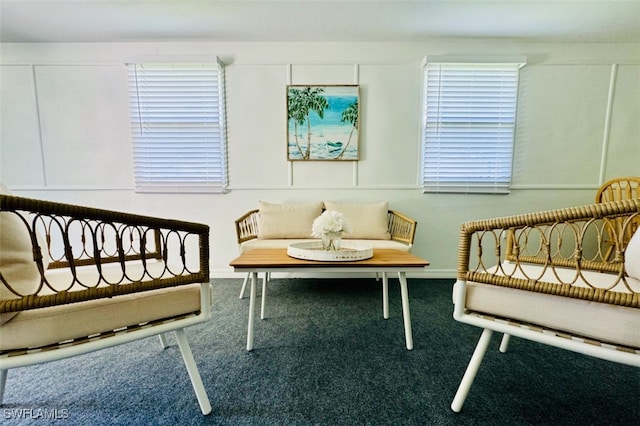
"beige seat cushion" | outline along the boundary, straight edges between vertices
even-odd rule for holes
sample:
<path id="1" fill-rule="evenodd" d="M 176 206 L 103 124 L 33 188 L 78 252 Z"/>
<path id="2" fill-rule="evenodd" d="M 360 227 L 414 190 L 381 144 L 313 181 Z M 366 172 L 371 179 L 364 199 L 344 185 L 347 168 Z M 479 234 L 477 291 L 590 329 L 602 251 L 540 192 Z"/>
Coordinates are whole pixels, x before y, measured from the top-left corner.
<path id="1" fill-rule="evenodd" d="M 557 296 L 473 282 L 467 282 L 466 306 L 469 310 L 506 318 L 510 318 L 614 344 L 640 348 L 640 310 L 611 304 L 586 301 L 562 296 Z M 515 273 L 516 278 L 523 278 L 525 274 L 530 277 L 535 277 L 544 282 L 558 282 L 551 269 L 542 274 L 542 267 L 538 265 L 525 265 L 524 271 Z M 615 282 L 617 276 L 589 271 L 584 271 L 587 282 L 604 288 Z M 567 268 L 555 268 L 558 275 L 564 280 L 568 280 L 575 276 L 575 270 Z M 640 281 L 627 276 L 627 284 L 635 291 L 640 291 Z M 613 290 L 628 293 L 623 283 L 619 283 Z M 587 287 L 583 280 L 579 277 L 575 285 L 579 287 Z M 503 266 L 510 271 L 515 267 L 507 262 Z"/>
<path id="2" fill-rule="evenodd" d="M 5 350 L 38 347 L 93 335 L 147 322 L 200 311 L 200 284 L 182 286 L 109 298 L 32 310 L 22 312 L 0 327 L 0 350 Z"/>
<path id="3" fill-rule="evenodd" d="M 45 308 L 22 311 L 0 327 L 0 350 L 5 350 L 38 347 L 119 329 L 148 322 L 195 312 L 201 310 L 200 293 L 200 283 L 169 288 Z M 77 284 L 73 285 L 73 279 L 68 269 L 47 270 L 46 279 L 52 287 L 58 290 L 71 287 L 70 292 L 83 288 Z M 97 271 L 92 267 L 82 267 L 77 269 L 77 279 L 84 284 L 99 282 Z M 119 264 L 110 264 L 102 271 L 109 281 L 116 282 L 121 280 L 122 272 Z M 164 268 L 163 262 L 152 262 L 147 266 L 153 276 L 160 277 Z M 127 265 L 127 273 L 131 276 L 139 277 L 143 274 L 141 266 L 135 264 Z M 49 289 L 43 288 L 41 294 L 53 293 Z"/>

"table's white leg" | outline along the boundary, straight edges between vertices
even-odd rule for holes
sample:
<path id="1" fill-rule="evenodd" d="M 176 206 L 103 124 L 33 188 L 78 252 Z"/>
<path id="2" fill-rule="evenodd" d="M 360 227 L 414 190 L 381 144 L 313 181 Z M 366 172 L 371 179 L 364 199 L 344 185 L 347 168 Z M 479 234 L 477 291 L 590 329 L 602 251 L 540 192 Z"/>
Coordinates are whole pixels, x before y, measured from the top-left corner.
<path id="1" fill-rule="evenodd" d="M 406 346 L 408 350 L 413 350 L 413 343 L 411 323 L 409 303 L 408 294 L 408 290 L 406 276 L 406 272 L 398 272 L 399 279 L 400 283 L 403 314 L 405 333 L 406 342 Z"/>
<path id="2" fill-rule="evenodd" d="M 265 313 L 266 299 L 267 289 L 268 273 L 265 273 L 262 283 L 261 305 L 261 319 L 265 319 Z"/>
<path id="3" fill-rule="evenodd" d="M 255 303 L 256 295 L 257 276 L 257 272 L 252 272 L 251 275 L 250 301 L 249 306 L 248 324 L 247 339 L 247 351 L 253 350 L 254 330 Z"/>
<path id="4" fill-rule="evenodd" d="M 388 284 L 388 273 L 383 271 L 382 276 L 383 298 L 383 318 L 388 320 L 389 316 L 389 307 Z"/>

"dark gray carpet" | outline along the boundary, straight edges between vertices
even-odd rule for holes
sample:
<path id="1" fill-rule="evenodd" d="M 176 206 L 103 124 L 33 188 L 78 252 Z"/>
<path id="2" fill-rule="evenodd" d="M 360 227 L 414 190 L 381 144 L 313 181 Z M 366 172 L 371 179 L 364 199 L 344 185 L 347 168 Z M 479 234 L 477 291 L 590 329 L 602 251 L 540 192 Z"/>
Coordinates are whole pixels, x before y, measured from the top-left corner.
<path id="1" fill-rule="evenodd" d="M 513 338 L 508 354 L 498 353 L 499 340 L 496 335 L 461 413 L 453 413 L 449 406 L 481 331 L 452 320 L 451 280 L 409 280 L 415 350 L 405 350 L 399 290 L 396 279 L 390 282 L 390 320 L 382 320 L 380 284 L 373 279 L 343 280 L 301 279 L 273 280 L 269 288 L 268 319 L 256 322 L 255 351 L 245 352 L 248 299 L 238 300 L 241 280 L 214 280 L 215 298 L 212 321 L 186 330 L 213 407 L 213 414 L 202 417 L 176 346 L 162 350 L 156 337 L 63 361 L 11 370 L 0 418 L 3 424 L 32 424 L 99 425 L 104 424 L 187 425 L 191 424 L 260 425 L 636 425 L 640 416 L 640 370 Z M 36 417 L 53 415 L 65 418 L 44 420 Z"/>

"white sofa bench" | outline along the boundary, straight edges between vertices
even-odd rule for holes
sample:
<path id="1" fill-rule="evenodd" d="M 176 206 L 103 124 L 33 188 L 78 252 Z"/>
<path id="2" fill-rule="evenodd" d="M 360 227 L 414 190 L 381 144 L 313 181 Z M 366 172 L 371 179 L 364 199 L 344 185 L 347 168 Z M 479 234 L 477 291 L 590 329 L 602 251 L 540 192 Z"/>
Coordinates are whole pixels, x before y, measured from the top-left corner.
<path id="1" fill-rule="evenodd" d="M 536 213 L 469 222 L 462 225 L 458 257 L 458 279 L 454 287 L 454 318 L 458 321 L 480 327 L 483 331 L 451 406 L 454 412 L 460 411 L 484 356 L 493 332 L 504 333 L 499 351 L 506 352 L 510 335 L 619 363 L 640 367 L 640 210 L 640 198 Z M 634 235 L 629 242 L 624 235 Z M 616 253 L 611 260 L 608 253 Z"/>
<path id="2" fill-rule="evenodd" d="M 411 218 L 388 208 L 388 202 L 366 203 L 338 203 L 327 201 L 322 201 L 294 204 L 279 204 L 260 201 L 259 208 L 246 213 L 235 221 L 236 234 L 240 253 L 259 248 L 286 248 L 293 243 L 318 240 L 311 236 L 313 221 L 325 210 L 335 210 L 343 212 L 352 230 L 343 237 L 345 241 L 357 243 L 367 243 L 375 249 L 383 248 L 410 251 L 414 241 L 417 222 Z M 245 277 L 239 298 L 244 297 L 248 277 Z M 269 276 L 263 278 L 263 291 Z M 383 277 L 386 286 L 386 277 Z"/>

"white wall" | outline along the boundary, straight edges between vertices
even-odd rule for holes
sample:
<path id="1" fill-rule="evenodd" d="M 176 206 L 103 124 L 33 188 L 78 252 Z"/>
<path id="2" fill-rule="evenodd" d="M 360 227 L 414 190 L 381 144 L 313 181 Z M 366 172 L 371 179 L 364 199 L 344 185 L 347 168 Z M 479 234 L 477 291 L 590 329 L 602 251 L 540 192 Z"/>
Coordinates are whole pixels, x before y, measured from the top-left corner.
<path id="1" fill-rule="evenodd" d="M 215 276 L 229 275 L 228 262 L 237 255 L 233 220 L 262 201 L 295 202 L 310 200 L 365 201 L 389 200 L 391 207 L 419 220 L 414 253 L 432 261 L 428 276 L 455 276 L 459 226 L 463 221 L 591 203 L 601 181 L 621 175 L 640 175 L 640 44 L 530 44 L 504 40 L 440 40 L 430 43 L 156 43 L 98 44 L 0 44 L 1 110 L 0 179 L 19 195 L 201 222 L 211 225 L 211 268 Z M 521 72 L 512 192 L 508 195 L 423 194 L 419 186 L 421 62 L 426 54 L 527 55 L 529 64 Z M 156 55 L 218 55 L 227 65 L 228 150 L 230 194 L 138 194 L 134 193 L 125 63 L 130 58 Z M 286 162 L 285 85 L 289 84 L 359 84 L 361 88 L 360 162 Z"/>

